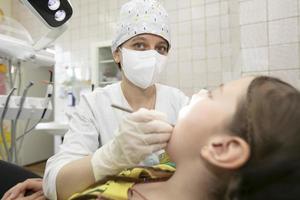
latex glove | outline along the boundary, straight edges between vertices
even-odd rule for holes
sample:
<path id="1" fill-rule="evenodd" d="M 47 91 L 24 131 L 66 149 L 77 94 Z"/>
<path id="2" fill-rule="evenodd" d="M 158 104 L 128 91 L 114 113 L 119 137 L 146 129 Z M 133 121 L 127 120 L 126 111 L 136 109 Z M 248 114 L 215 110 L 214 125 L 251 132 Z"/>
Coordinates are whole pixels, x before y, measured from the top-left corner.
<path id="1" fill-rule="evenodd" d="M 19 183 L 7 191 L 3 196 L 1 200 L 14 200 L 12 199 L 21 200 L 44 200 L 47 198 L 43 195 L 42 184 L 42 179 L 38 178 L 34 178 L 30 179 L 27 179 L 26 181 Z M 30 191 L 33 193 L 25 197 L 26 194 L 26 191 Z"/>
<path id="2" fill-rule="evenodd" d="M 101 179 L 108 175 L 113 175 L 126 168 L 135 166 L 145 159 L 149 155 L 166 147 L 168 141 L 169 141 L 173 128 L 167 121 L 166 115 L 160 112 L 153 110 L 141 109 L 136 112 L 131 114 L 126 117 L 122 121 L 114 139 L 110 142 L 104 145 L 94 153 L 91 160 L 94 174 L 96 180 Z"/>

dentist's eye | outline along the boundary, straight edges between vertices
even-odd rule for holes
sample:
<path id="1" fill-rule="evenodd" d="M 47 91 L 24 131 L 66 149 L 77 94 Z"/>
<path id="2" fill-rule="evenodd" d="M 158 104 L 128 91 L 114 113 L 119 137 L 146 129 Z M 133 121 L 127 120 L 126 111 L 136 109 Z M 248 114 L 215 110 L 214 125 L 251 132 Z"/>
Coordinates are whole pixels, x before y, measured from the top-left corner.
<path id="1" fill-rule="evenodd" d="M 143 43 L 138 42 L 138 43 L 133 44 L 134 49 L 137 50 L 141 51 L 146 50 L 146 45 Z"/>
<path id="2" fill-rule="evenodd" d="M 168 51 L 168 48 L 165 46 L 160 46 L 156 48 L 156 51 L 162 55 L 167 55 Z"/>

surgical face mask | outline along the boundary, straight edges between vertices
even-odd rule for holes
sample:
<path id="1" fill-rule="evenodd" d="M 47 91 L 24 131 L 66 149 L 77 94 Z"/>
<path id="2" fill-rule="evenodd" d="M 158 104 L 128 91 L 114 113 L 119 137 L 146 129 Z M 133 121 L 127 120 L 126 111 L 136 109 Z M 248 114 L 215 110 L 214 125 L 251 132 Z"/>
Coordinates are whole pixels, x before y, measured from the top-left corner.
<path id="1" fill-rule="evenodd" d="M 156 50 L 138 51 L 123 48 L 121 49 L 122 57 L 122 69 L 127 79 L 135 85 L 143 89 L 145 89 L 154 84 L 158 82 L 159 76 L 166 64 L 167 56 L 159 54 Z"/>

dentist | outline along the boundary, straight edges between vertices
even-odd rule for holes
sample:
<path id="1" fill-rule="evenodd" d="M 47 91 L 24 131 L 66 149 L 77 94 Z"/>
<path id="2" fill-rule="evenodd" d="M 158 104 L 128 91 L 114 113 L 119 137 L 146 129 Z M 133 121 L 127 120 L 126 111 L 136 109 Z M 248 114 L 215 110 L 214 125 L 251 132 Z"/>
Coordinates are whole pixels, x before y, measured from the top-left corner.
<path id="1" fill-rule="evenodd" d="M 177 89 L 157 83 L 160 74 L 165 67 L 169 50 L 171 46 L 168 16 L 164 8 L 155 0 L 132 0 L 122 6 L 120 14 L 120 19 L 117 29 L 117 33 L 112 44 L 112 50 L 115 62 L 119 65 L 122 75 L 122 81 L 96 90 L 92 93 L 83 95 L 76 111 L 71 118 L 69 131 L 65 134 L 64 141 L 60 148 L 59 152 L 48 160 L 44 177 L 44 193 L 50 199 L 65 199 L 74 193 L 83 189 L 106 176 L 115 174 L 126 168 L 139 164 L 152 165 L 159 163 L 157 152 L 165 147 L 170 137 L 173 128 L 170 124 L 175 123 L 180 109 L 187 103 L 188 99 L 182 92 Z M 111 108 L 111 104 L 116 104 L 138 111 L 130 114 Z"/>

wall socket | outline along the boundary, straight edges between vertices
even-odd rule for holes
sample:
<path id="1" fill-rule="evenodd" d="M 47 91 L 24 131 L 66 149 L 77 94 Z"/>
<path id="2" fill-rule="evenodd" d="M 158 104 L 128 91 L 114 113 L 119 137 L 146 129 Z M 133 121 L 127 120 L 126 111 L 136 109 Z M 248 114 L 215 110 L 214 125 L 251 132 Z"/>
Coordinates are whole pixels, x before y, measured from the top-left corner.
<path id="1" fill-rule="evenodd" d="M 40 119 L 43 113 L 45 106 L 46 99 L 45 98 L 35 97 L 26 97 L 19 119 Z M 20 104 L 21 96 L 11 96 L 7 112 L 4 119 L 8 119 L 12 120 L 16 118 L 19 108 Z M 2 114 L 5 104 L 7 97 L 7 95 L 0 95 L 0 116 L 1 118 Z M 45 115 L 44 118 L 45 119 L 49 118 L 50 115 L 53 110 L 52 105 L 50 100 L 49 102 L 48 107 Z"/>

